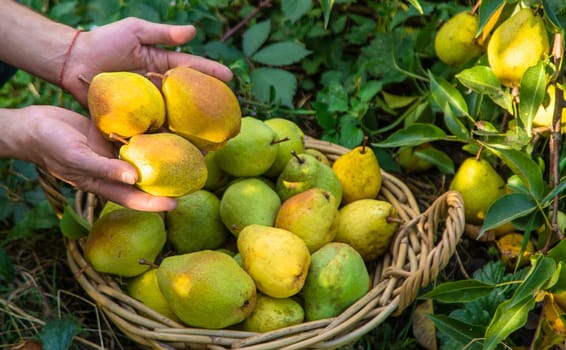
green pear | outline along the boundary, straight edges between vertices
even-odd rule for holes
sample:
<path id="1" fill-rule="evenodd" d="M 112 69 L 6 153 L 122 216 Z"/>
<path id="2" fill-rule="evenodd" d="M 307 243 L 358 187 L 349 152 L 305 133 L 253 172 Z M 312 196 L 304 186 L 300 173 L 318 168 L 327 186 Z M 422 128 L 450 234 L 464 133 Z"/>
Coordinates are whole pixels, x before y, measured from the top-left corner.
<path id="1" fill-rule="evenodd" d="M 332 192 L 336 200 L 336 204 L 338 207 L 342 199 L 342 187 L 338 178 L 330 166 L 325 165 L 312 155 L 304 153 L 300 154 L 293 152 L 293 156 L 288 162 L 278 178 L 276 185 L 276 190 L 282 201 L 284 201 L 296 194 L 315 187 L 322 188 Z"/>
<path id="2" fill-rule="evenodd" d="M 177 317 L 189 326 L 216 329 L 225 328 L 241 322 L 253 311 L 256 303 L 256 288 L 253 280 L 238 264 L 234 259 L 225 253 L 209 250 L 203 250 L 198 252 L 169 256 L 162 261 L 157 271 L 157 279 L 160 289 Z"/>
<path id="3" fill-rule="evenodd" d="M 129 138 L 136 135 L 157 130 L 164 124 L 166 116 L 164 100 L 161 93 L 155 84 L 141 74 L 130 72 L 103 72 L 96 75 L 90 82 L 87 96 L 89 111 L 93 122 L 104 135 L 110 138 L 116 136 L 124 138 Z"/>
<path id="4" fill-rule="evenodd" d="M 364 261 L 370 261 L 375 259 L 384 254 L 387 250 L 394 234 L 399 226 L 399 220 L 397 212 L 391 203 L 385 200 L 371 199 L 361 199 L 343 206 L 339 211 L 339 219 L 337 232 L 334 240 L 337 242 L 347 243 L 359 252 Z"/>
<path id="5" fill-rule="evenodd" d="M 199 190 L 179 198 L 177 207 L 173 210 L 166 213 L 167 235 L 169 241 L 178 253 L 186 253 L 208 249 L 216 249 L 222 246 L 230 233 L 224 225 L 220 217 L 220 199 L 214 194 L 205 190 Z"/>
<path id="6" fill-rule="evenodd" d="M 419 156 L 416 152 L 426 150 L 432 150 L 435 148 L 429 143 L 425 143 L 417 146 L 405 146 L 400 148 L 397 154 L 397 160 L 399 165 L 402 169 L 408 173 L 419 173 L 424 172 L 428 170 L 435 165 L 428 160 Z"/>
<path id="7" fill-rule="evenodd" d="M 228 184 L 232 177 L 218 166 L 214 159 L 215 155 L 215 151 L 208 151 L 204 157 L 205 164 L 207 169 L 207 179 L 203 188 L 206 190 L 213 192 L 217 191 L 221 189 Z"/>
<path id="8" fill-rule="evenodd" d="M 304 240 L 311 254 L 325 244 L 331 242 L 335 237 L 338 225 L 338 210 L 335 199 L 331 192 L 320 188 L 312 188 L 295 195 L 283 202 L 277 214 L 275 221 L 275 227 L 286 229 L 292 232 Z"/>
<path id="9" fill-rule="evenodd" d="M 304 152 L 305 153 L 313 156 L 319 160 L 322 163 L 326 165 L 331 166 L 330 159 L 329 161 L 328 156 L 321 151 L 317 149 L 313 148 L 306 148 Z"/>
<path id="10" fill-rule="evenodd" d="M 473 224 L 479 224 L 483 223 L 487 210 L 493 202 L 506 193 L 505 181 L 495 170 L 487 160 L 480 158 L 469 157 L 462 162 L 455 174 L 450 184 L 449 189 L 457 191 L 461 193 L 464 204 L 464 209 L 466 221 Z"/>
<path id="11" fill-rule="evenodd" d="M 261 333 L 268 332 L 298 324 L 302 323 L 304 319 L 304 311 L 301 305 L 292 298 L 274 298 L 258 292 L 256 306 L 248 318 L 242 322 L 241 326 L 242 330 Z"/>
<path id="12" fill-rule="evenodd" d="M 253 224 L 245 227 L 240 233 L 237 240 L 237 246 L 243 262 L 244 268 L 254 280 L 259 291 L 272 297 L 279 298 L 285 298 L 297 294 L 304 285 L 310 263 L 310 253 L 304 241 L 299 237 L 288 230 L 262 225 Z"/>
<path id="13" fill-rule="evenodd" d="M 126 282 L 126 290 L 128 295 L 141 302 L 150 308 L 158 312 L 169 319 L 179 322 L 181 322 L 172 310 L 160 289 L 157 280 L 157 268 L 150 268 L 149 270 L 141 274 L 130 279 Z M 145 315 L 145 314 L 140 312 L 140 314 Z"/>
<path id="14" fill-rule="evenodd" d="M 126 277 L 136 276 L 148 270 L 150 265 L 139 263 L 141 259 L 153 263 L 166 243 L 166 232 L 163 217 L 157 213 L 138 211 L 126 208 L 114 210 L 98 218 L 93 224 L 84 246 L 85 257 L 96 271 Z"/>
<path id="15" fill-rule="evenodd" d="M 215 156 L 215 160 L 219 167 L 229 174 L 238 177 L 252 177 L 261 175 L 267 171 L 272 165 L 277 157 L 279 146 L 277 133 L 269 126 L 261 120 L 251 117 L 244 117 L 242 120 L 240 133 L 236 136 L 228 141 L 222 148 L 217 150 Z"/>
<path id="16" fill-rule="evenodd" d="M 110 201 L 106 201 L 103 206 L 98 216 L 99 217 L 100 217 L 114 210 L 118 209 L 122 209 L 127 208 L 117 203 Z"/>
<path id="17" fill-rule="evenodd" d="M 311 263 L 304 286 L 299 295 L 301 296 L 304 303 L 305 319 L 309 321 L 335 317 L 366 294 L 369 290 L 371 282 L 367 268 L 361 255 L 353 248 L 346 243 L 332 242 L 325 245 L 311 255 Z"/>
<path id="18" fill-rule="evenodd" d="M 253 177 L 249 178 L 240 178 L 232 182 L 225 190 L 220 201 L 220 216 L 225 226 L 237 237 L 239 232 L 248 225 L 253 224 L 259 224 L 272 226 L 278 211 L 281 205 L 281 200 L 277 194 L 266 181 L 260 178 Z"/>
<path id="19" fill-rule="evenodd" d="M 166 133 L 144 134 L 133 136 L 126 145 L 121 146 L 119 153 L 121 159 L 130 163 L 135 167 L 139 175 L 136 185 L 142 190 L 153 195 L 177 197 L 190 193 L 202 188 L 206 182 L 207 176 L 207 170 L 203 155 L 198 148 L 182 137 L 172 133 Z"/>
<path id="20" fill-rule="evenodd" d="M 280 141 L 277 157 L 271 167 L 265 172 L 264 176 L 271 178 L 276 178 L 281 172 L 292 156 L 291 150 L 299 154 L 304 152 L 305 148 L 304 143 L 304 133 L 297 124 L 290 120 L 282 118 L 273 118 L 265 121 L 265 123 L 271 127 L 277 134 Z"/>

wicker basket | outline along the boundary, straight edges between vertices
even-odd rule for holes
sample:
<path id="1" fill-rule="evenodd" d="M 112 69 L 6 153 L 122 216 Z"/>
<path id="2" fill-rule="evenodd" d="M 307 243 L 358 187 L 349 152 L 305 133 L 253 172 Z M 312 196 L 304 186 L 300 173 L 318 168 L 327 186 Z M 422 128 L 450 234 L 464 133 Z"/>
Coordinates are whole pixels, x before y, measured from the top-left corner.
<path id="1" fill-rule="evenodd" d="M 83 241 L 66 240 L 68 264 L 79 284 L 95 303 L 123 333 L 141 346 L 157 349 L 253 349 L 257 350 L 278 349 L 333 349 L 353 342 L 382 323 L 390 316 L 398 315 L 415 300 L 420 288 L 428 285 L 447 264 L 460 240 L 465 224 L 462 198 L 458 192 L 450 191 L 440 196 L 422 213 L 413 194 L 403 182 L 386 172 L 382 172 L 383 183 L 379 197 L 392 203 L 403 221 L 393 239 L 388 253 L 370 266 L 374 285 L 367 294 L 337 317 L 309 322 L 261 334 L 228 329 L 214 330 L 187 327 L 170 320 L 125 294 L 111 276 L 95 272 L 85 260 L 81 248 Z M 66 203 L 57 186 L 57 182 L 50 176 L 40 171 L 40 182 L 55 211 L 60 215 Z M 76 195 L 76 211 L 92 223 L 101 202 L 96 196 L 78 191 Z M 305 146 L 321 150 L 332 161 L 342 154 L 346 153 L 348 148 L 307 137 Z"/>

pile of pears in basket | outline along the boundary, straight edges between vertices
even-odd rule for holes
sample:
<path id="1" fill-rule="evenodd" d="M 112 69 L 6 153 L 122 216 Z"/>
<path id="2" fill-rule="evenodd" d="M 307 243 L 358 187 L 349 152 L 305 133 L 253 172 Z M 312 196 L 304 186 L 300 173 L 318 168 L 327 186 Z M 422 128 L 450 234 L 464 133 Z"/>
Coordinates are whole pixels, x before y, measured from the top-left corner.
<path id="1" fill-rule="evenodd" d="M 361 145 L 340 156 L 332 162 L 320 150 L 306 147 L 304 133 L 294 121 L 282 118 L 262 119 L 250 116 L 242 117 L 238 99 L 223 81 L 186 67 L 177 67 L 165 73 L 158 88 L 147 75 L 123 72 L 101 73 L 89 85 L 89 108 L 93 121 L 108 138 L 120 141 L 120 158 L 134 165 L 139 173 L 138 187 L 151 194 L 177 197 L 177 209 L 163 213 L 137 211 L 106 201 L 82 243 L 85 258 L 96 271 L 114 276 L 122 284 L 124 292 L 181 326 L 215 329 L 235 329 L 256 332 L 266 332 L 310 321 L 335 317 L 366 294 L 373 287 L 368 266 L 386 252 L 401 220 L 391 202 L 377 198 L 383 181 L 378 161 L 370 146 Z"/>

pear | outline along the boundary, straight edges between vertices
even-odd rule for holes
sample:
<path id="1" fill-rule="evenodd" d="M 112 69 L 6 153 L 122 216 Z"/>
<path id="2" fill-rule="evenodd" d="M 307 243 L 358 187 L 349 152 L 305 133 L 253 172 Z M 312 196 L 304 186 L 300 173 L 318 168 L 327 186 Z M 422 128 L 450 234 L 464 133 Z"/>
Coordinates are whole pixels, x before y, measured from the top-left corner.
<path id="1" fill-rule="evenodd" d="M 279 146 L 278 153 L 274 162 L 270 168 L 263 175 L 270 178 L 274 178 L 278 176 L 284 168 L 292 156 L 291 150 L 297 153 L 303 153 L 305 149 L 304 142 L 304 133 L 297 124 L 290 120 L 282 118 L 273 118 L 265 121 L 265 123 L 273 129 L 278 134 Z"/>
<path id="2" fill-rule="evenodd" d="M 360 199 L 371 199 L 377 197 L 381 187 L 382 180 L 380 167 L 377 159 L 372 149 L 366 145 L 362 145 L 354 148 L 336 159 L 332 166 L 332 169 L 340 181 L 343 193 L 342 204 L 347 204 Z"/>
<path id="3" fill-rule="evenodd" d="M 304 284 L 310 264 L 310 253 L 304 241 L 299 237 L 288 230 L 261 225 L 253 224 L 245 227 L 240 233 L 237 240 L 237 246 L 243 262 L 244 268 L 254 280 L 259 291 L 274 298 L 286 298 L 296 294 L 300 291 Z"/>
<path id="4" fill-rule="evenodd" d="M 360 254 L 348 244 L 336 242 L 332 242 L 325 245 L 312 254 L 311 263 L 305 283 L 300 295 L 304 303 L 305 319 L 309 321 L 335 317 L 366 294 L 369 290 L 371 281 L 367 268 Z"/>
<path id="5" fill-rule="evenodd" d="M 434 41 L 434 49 L 436 54 L 440 60 L 448 65 L 455 67 L 460 67 L 470 60 L 479 56 L 483 53 L 484 49 L 476 40 L 476 35 L 478 31 L 479 21 L 477 16 L 467 11 L 458 13 L 446 21 L 437 31 Z"/>
<path id="6" fill-rule="evenodd" d="M 119 204 L 112 201 L 106 201 L 103 206 L 98 216 L 99 217 L 100 217 L 114 210 L 118 209 L 122 209 L 127 208 Z"/>
<path id="7" fill-rule="evenodd" d="M 201 150 L 215 150 L 221 148 L 231 138 L 239 134 L 241 122 L 241 111 L 238 100 L 230 87 L 220 80 L 197 70 L 183 66 L 178 66 L 167 71 L 162 78 L 162 89 L 166 105 L 168 126 L 171 131 L 188 139 Z"/>
<path id="8" fill-rule="evenodd" d="M 269 126 L 261 120 L 249 116 L 242 118 L 241 131 L 237 136 L 231 139 L 220 149 L 216 151 L 215 160 L 219 167 L 229 174 L 238 177 L 250 177 L 259 176 L 266 172 L 272 165 L 277 157 L 279 148 L 278 137 L 277 133 Z"/>
<path id="9" fill-rule="evenodd" d="M 253 224 L 258 224 L 270 226 L 274 224 L 275 218 L 281 205 L 281 201 L 278 195 L 266 181 L 260 178 L 240 178 L 232 182 L 226 189 L 220 201 L 220 216 L 222 221 L 229 230 L 237 237 L 239 232 L 248 225 Z"/>
<path id="10" fill-rule="evenodd" d="M 232 177 L 217 165 L 214 159 L 216 151 L 208 151 L 204 157 L 204 159 L 207 169 L 207 174 L 208 174 L 206 182 L 203 188 L 212 192 L 214 192 L 221 189 L 228 184 Z"/>
<path id="11" fill-rule="evenodd" d="M 149 269 L 149 265 L 140 263 L 141 259 L 153 263 L 166 243 L 166 234 L 164 220 L 158 213 L 137 211 L 125 208 L 114 210 L 98 218 L 93 224 L 84 246 L 84 253 L 85 257 L 96 271 L 126 277 L 133 277 L 141 274 Z"/>
<path id="12" fill-rule="evenodd" d="M 523 8 L 507 19 L 498 27 L 494 31 L 488 43 L 487 50 L 487 56 L 489 64 L 494 74 L 503 85 L 511 87 L 518 87 L 524 73 L 528 68 L 537 64 L 549 51 L 549 38 L 542 18 L 534 14 L 532 8 Z"/>
<path id="13" fill-rule="evenodd" d="M 165 122 L 165 104 L 160 91 L 150 80 L 140 74 L 129 72 L 104 72 L 96 75 L 89 84 L 87 101 L 91 118 L 100 131 L 108 137 L 116 136 L 127 138 L 150 131 L 154 131 L 160 128 Z"/>
<path id="14" fill-rule="evenodd" d="M 253 311 L 256 303 L 256 288 L 253 280 L 238 264 L 233 258 L 224 253 L 211 250 L 203 250 L 198 252 L 169 256 L 162 261 L 157 271 L 157 279 L 159 287 L 168 303 L 179 319 L 190 326 L 212 329 L 219 329 L 228 327 L 241 322 Z"/>
<path id="15" fill-rule="evenodd" d="M 173 210 L 166 213 L 167 236 L 169 241 L 178 253 L 186 253 L 208 249 L 213 250 L 221 247 L 224 243 L 230 233 L 223 223 L 220 217 L 220 199 L 214 194 L 205 190 L 199 190 L 179 198 L 177 207 Z"/>
<path id="16" fill-rule="evenodd" d="M 258 292 L 256 306 L 248 318 L 245 319 L 241 325 L 241 328 L 246 331 L 262 333 L 268 332 L 302 323 L 304 319 L 304 311 L 302 306 L 292 298 L 274 298 Z"/>
<path id="17" fill-rule="evenodd" d="M 330 242 L 334 239 L 338 225 L 338 210 L 335 199 L 331 192 L 320 188 L 312 188 L 291 197 L 282 203 L 275 220 L 275 227 L 282 228 L 292 232 L 304 240 L 311 254 L 325 244 Z"/>
<path id="18" fill-rule="evenodd" d="M 305 153 L 315 157 L 318 160 L 322 163 L 328 166 L 331 166 L 331 163 L 326 154 L 325 154 L 321 151 L 317 149 L 311 148 L 306 148 L 304 152 Z"/>
<path id="19" fill-rule="evenodd" d="M 173 133 L 138 134 L 131 138 L 127 144 L 121 146 L 119 153 L 121 159 L 130 163 L 135 167 L 139 175 L 137 187 L 144 191 L 153 195 L 177 197 L 182 196 L 202 188 L 206 182 L 207 176 L 207 170 L 203 155 L 198 148 L 185 139 Z"/>
<path id="20" fill-rule="evenodd" d="M 405 172 L 410 173 L 421 173 L 426 171 L 433 167 L 433 163 L 423 158 L 418 156 L 415 152 L 421 150 L 434 148 L 429 143 L 425 143 L 417 146 L 406 146 L 400 148 L 397 154 L 397 161 L 399 165 Z"/>
<path id="21" fill-rule="evenodd" d="M 277 179 L 276 185 L 276 190 L 282 201 L 284 201 L 296 194 L 315 187 L 325 189 L 331 192 L 334 196 L 336 200 L 336 205 L 339 206 L 342 199 L 342 187 L 340 181 L 330 166 L 325 165 L 313 156 L 305 153 L 299 154 L 293 152 L 293 156 L 288 162 L 283 170 Z"/>
<path id="22" fill-rule="evenodd" d="M 160 289 L 157 280 L 157 268 L 150 268 L 149 270 L 137 276 L 133 277 L 126 282 L 126 290 L 129 296 L 143 303 L 148 307 L 158 312 L 169 319 L 179 322 L 181 322 L 172 310 Z M 148 316 L 145 313 L 139 313 L 146 316 Z"/>
<path id="23" fill-rule="evenodd" d="M 456 172 L 450 184 L 449 189 L 457 191 L 461 193 L 464 204 L 464 209 L 466 221 L 473 224 L 482 224 L 487 210 L 493 202 L 506 193 L 505 182 L 486 159 L 470 157 L 464 160 Z"/>
<path id="24" fill-rule="evenodd" d="M 334 240 L 337 242 L 347 243 L 359 252 L 364 261 L 369 261 L 374 260 L 384 254 L 387 250 L 394 234 L 399 226 L 399 221 L 396 210 L 390 202 L 384 200 L 372 199 L 361 199 L 348 204 L 340 208 L 339 213 L 339 219 L 337 232 Z"/>

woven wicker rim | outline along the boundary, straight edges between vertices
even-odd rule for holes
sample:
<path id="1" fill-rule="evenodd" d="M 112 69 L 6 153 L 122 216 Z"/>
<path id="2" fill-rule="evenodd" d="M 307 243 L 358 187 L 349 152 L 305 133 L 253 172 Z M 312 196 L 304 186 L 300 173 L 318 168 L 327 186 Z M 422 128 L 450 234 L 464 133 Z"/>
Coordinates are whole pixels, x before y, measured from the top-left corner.
<path id="1" fill-rule="evenodd" d="M 367 294 L 337 317 L 309 322 L 261 334 L 228 329 L 214 330 L 187 327 L 177 323 L 150 309 L 140 302 L 128 296 L 111 276 L 95 272 L 83 257 L 81 247 L 85 240 L 66 240 L 68 264 L 76 280 L 102 311 L 121 331 L 138 344 L 156 349 L 252 349 L 256 350 L 279 349 L 284 350 L 313 348 L 322 349 L 331 349 L 351 343 L 383 322 L 390 316 L 398 315 L 415 300 L 420 288 L 428 285 L 447 264 L 454 253 L 464 230 L 465 224 L 462 198 L 458 192 L 448 191 L 441 195 L 422 214 L 413 194 L 403 182 L 389 173 L 382 171 L 382 189 L 377 197 L 393 203 L 403 223 L 397 231 L 387 253 L 369 266 L 372 273 L 373 286 Z M 65 197 L 60 193 L 57 181 L 45 172 L 40 171 L 40 183 L 55 211 L 60 215 L 65 205 Z M 100 207 L 100 199 L 92 194 L 77 191 L 75 204 L 77 212 L 92 223 L 95 217 L 96 209 Z M 306 147 L 320 150 L 332 161 L 350 150 L 338 145 L 308 137 L 304 140 Z"/>

